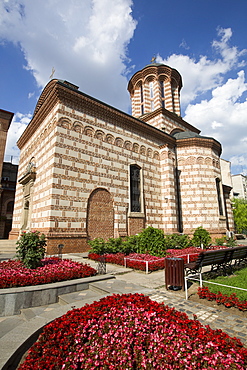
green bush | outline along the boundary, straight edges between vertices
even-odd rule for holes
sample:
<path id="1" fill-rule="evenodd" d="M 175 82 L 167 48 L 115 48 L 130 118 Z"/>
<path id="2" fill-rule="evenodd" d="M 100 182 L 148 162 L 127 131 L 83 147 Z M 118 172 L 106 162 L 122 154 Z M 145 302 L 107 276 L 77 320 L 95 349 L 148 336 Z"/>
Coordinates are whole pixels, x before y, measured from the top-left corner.
<path id="1" fill-rule="evenodd" d="M 93 240 L 88 241 L 88 243 L 91 247 L 91 252 L 101 255 L 108 252 L 107 251 L 106 242 L 101 238 L 96 238 Z"/>
<path id="2" fill-rule="evenodd" d="M 189 236 L 184 234 L 173 234 L 169 235 L 165 235 L 165 249 L 183 249 L 189 247 L 191 242 Z"/>
<path id="3" fill-rule="evenodd" d="M 91 247 L 91 252 L 99 254 L 110 253 L 118 253 L 118 252 L 127 254 L 134 253 L 148 253 L 154 255 L 165 255 L 164 234 L 162 230 L 156 229 L 152 227 L 148 227 L 140 233 L 136 235 L 130 236 L 124 240 L 121 238 L 111 238 L 107 241 L 105 241 L 101 238 L 97 238 L 91 241 L 88 241 L 88 243 Z"/>
<path id="4" fill-rule="evenodd" d="M 109 238 L 107 242 L 105 244 L 106 249 L 106 253 L 113 253 L 113 254 L 117 253 L 122 250 L 122 247 L 123 241 L 121 237 L 117 237 L 119 238 Z"/>
<path id="5" fill-rule="evenodd" d="M 20 238 L 17 242 L 17 249 L 16 247 L 17 252 L 16 254 L 18 259 L 20 259 L 27 268 L 35 269 L 41 265 L 41 261 L 45 254 L 45 246 L 47 245 L 45 235 L 41 234 L 37 231 L 31 232 L 23 232 Z"/>
<path id="6" fill-rule="evenodd" d="M 214 244 L 217 246 L 221 246 L 225 244 L 226 244 L 226 236 L 223 236 L 219 238 L 216 238 Z"/>
<path id="7" fill-rule="evenodd" d="M 123 253 L 127 255 L 131 253 L 148 253 L 152 255 L 159 256 L 166 256 L 166 249 L 183 249 L 188 247 L 192 243 L 188 235 L 173 234 L 164 236 L 163 230 L 155 228 L 149 226 L 140 233 L 136 235 L 129 236 L 124 239 L 120 238 L 111 238 L 107 241 L 105 241 L 101 238 L 97 238 L 93 240 L 88 242 L 91 247 L 91 252 L 99 254 L 110 253 Z"/>
<path id="8" fill-rule="evenodd" d="M 232 237 L 228 239 L 226 243 L 226 246 L 230 248 L 232 247 L 236 247 L 237 245 L 236 239 L 235 241 L 233 237 Z"/>
<path id="9" fill-rule="evenodd" d="M 151 255 L 161 256 L 165 255 L 165 241 L 164 234 L 163 230 L 161 230 L 150 226 L 145 229 L 139 234 L 138 233 L 138 238 L 137 253 L 148 253 Z"/>
<path id="10" fill-rule="evenodd" d="M 128 236 L 123 242 L 121 246 L 121 252 L 126 254 L 127 255 L 131 253 L 137 253 L 138 247 L 139 238 L 139 234 L 137 235 Z"/>
<path id="11" fill-rule="evenodd" d="M 203 228 L 202 227 L 198 227 L 195 231 L 193 235 L 193 237 L 191 241 L 193 246 L 197 247 L 201 247 L 202 244 L 204 249 L 206 247 L 211 243 L 211 238 L 209 232 Z"/>

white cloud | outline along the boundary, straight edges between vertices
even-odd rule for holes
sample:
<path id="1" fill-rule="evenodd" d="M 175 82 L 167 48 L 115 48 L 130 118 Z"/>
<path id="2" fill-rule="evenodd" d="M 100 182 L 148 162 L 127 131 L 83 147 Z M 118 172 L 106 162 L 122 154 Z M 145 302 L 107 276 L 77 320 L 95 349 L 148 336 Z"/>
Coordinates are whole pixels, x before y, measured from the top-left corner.
<path id="1" fill-rule="evenodd" d="M 45 0 L 37 0 L 33 1 L 27 0 L 11 0 L 0 3 L 0 39 L 20 44 L 27 62 L 26 68 L 32 72 L 37 82 L 38 86 L 43 88 L 48 81 L 53 67 L 55 68 L 54 78 L 65 79 L 79 86 L 81 90 L 101 100 L 109 103 L 123 110 L 127 110 L 129 103 L 129 97 L 126 90 L 127 80 L 125 76 L 125 61 L 127 57 L 127 46 L 134 33 L 136 23 L 131 14 L 132 0 Z"/>
<path id="2" fill-rule="evenodd" d="M 183 39 L 179 46 L 180 47 L 185 48 L 183 49 L 189 50 L 190 48 L 187 44 L 185 40 Z"/>
<path id="3" fill-rule="evenodd" d="M 11 161 L 12 159 L 12 163 L 18 163 L 19 154 L 19 150 L 16 145 L 16 143 L 30 121 L 32 116 L 33 115 L 29 114 L 25 115 L 19 112 L 15 114 L 10 126 L 7 137 L 6 147 L 5 154 L 5 160 L 7 161 Z"/>
<path id="4" fill-rule="evenodd" d="M 247 107 L 247 100 L 241 101 L 242 96 L 247 90 L 247 84 L 245 81 L 245 76 L 244 71 L 240 71 L 235 79 L 231 78 L 226 81 L 226 83 L 212 90 L 212 94 L 211 99 L 201 101 L 200 103 L 188 105 L 186 110 L 184 119 L 202 130 L 202 135 L 212 136 L 221 142 L 223 147 L 223 157 L 232 162 L 232 167 L 241 165 L 247 169 L 247 131 L 246 127 Z M 241 160 L 245 157 L 245 161 Z"/>
<path id="5" fill-rule="evenodd" d="M 240 50 L 235 46 L 230 45 L 232 34 L 231 28 L 218 28 L 218 39 L 212 42 L 212 48 L 217 58 L 209 59 L 208 56 L 203 55 L 197 60 L 186 55 L 178 55 L 174 54 L 165 59 L 158 57 L 157 61 L 165 63 L 178 70 L 182 74 L 184 88 L 181 91 L 181 102 L 182 107 L 185 111 L 184 119 L 201 130 L 202 135 L 211 136 L 221 142 L 223 149 L 222 157 L 228 160 L 232 161 L 232 169 L 233 173 L 239 170 L 241 162 L 241 168 L 247 171 L 247 151 L 246 132 L 247 102 L 244 97 L 247 92 L 247 85 L 244 70 L 237 72 L 238 67 L 245 68 L 246 62 L 243 58 L 247 51 L 246 49 Z M 233 78 L 227 78 L 228 73 L 232 73 Z"/>
<path id="6" fill-rule="evenodd" d="M 212 48 L 221 57 L 211 60 L 206 56 L 202 55 L 197 62 L 197 60 L 186 55 L 178 54 L 171 54 L 168 58 L 164 59 L 160 56 L 157 57 L 157 62 L 164 63 L 178 70 L 182 76 L 183 80 L 183 88 L 181 91 L 181 105 L 184 107 L 195 100 L 198 96 L 215 88 L 223 83 L 223 76 L 232 69 L 240 65 L 244 66 L 245 62 L 239 59 L 247 52 L 247 49 L 240 50 L 235 46 L 230 46 L 229 42 L 232 35 L 232 32 L 230 28 L 226 29 L 218 28 L 218 36 L 221 39 L 212 41 Z"/>

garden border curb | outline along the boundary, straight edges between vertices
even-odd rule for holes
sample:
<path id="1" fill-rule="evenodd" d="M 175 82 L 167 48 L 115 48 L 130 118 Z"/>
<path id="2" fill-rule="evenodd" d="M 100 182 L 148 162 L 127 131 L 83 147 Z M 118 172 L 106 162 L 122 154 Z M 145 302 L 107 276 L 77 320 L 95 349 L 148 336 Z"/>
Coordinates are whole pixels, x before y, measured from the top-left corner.
<path id="1" fill-rule="evenodd" d="M 103 280 L 109 279 L 109 275 L 103 275 L 99 276 L 95 275 L 95 276 L 63 281 L 54 283 L 21 287 L 10 288 L 4 289 L 0 289 L 0 317 L 16 315 L 20 314 L 21 309 L 42 306 L 50 304 L 57 303 L 59 296 L 65 294 L 83 290 L 88 289 L 90 283 Z"/>
<path id="2" fill-rule="evenodd" d="M 0 340 L 0 370 L 11 370 L 16 369 L 23 355 L 37 339 L 44 326 L 51 322 L 55 319 L 65 314 L 70 310 L 76 308 L 81 308 L 86 304 L 90 304 L 97 300 L 102 298 L 102 295 L 98 298 L 83 300 L 73 303 L 73 306 L 70 304 L 63 305 L 52 311 L 47 312 L 41 316 L 37 316 L 20 325 L 5 335 Z M 112 275 L 104 275 L 106 276 L 84 278 L 76 280 L 87 280 L 84 285 L 89 285 L 90 283 L 102 281 L 116 278 Z M 54 283 L 60 285 L 65 282 Z M 80 290 L 88 289 L 87 287 Z M 78 284 L 80 287 L 81 283 Z"/>

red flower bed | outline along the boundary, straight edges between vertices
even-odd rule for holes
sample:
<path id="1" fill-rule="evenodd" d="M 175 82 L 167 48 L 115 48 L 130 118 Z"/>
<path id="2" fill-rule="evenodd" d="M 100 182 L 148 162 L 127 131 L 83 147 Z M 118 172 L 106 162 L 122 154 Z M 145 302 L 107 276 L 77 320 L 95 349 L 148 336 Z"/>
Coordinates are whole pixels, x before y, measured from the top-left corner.
<path id="1" fill-rule="evenodd" d="M 37 369 L 41 370 L 76 369 L 90 370 L 97 369 L 153 369 L 160 370 L 168 369 L 207 370 L 224 369 L 229 370 L 234 369 L 243 370 L 247 368 L 247 350 L 238 339 L 230 337 L 220 330 L 213 330 L 208 326 L 204 327 L 198 320 L 190 320 L 186 314 L 153 301 L 148 297 L 138 294 L 121 295 L 109 296 L 80 309 L 74 309 L 45 327 L 37 342 L 31 348 L 24 362 L 18 370 L 30 370 Z"/>
<path id="2" fill-rule="evenodd" d="M 164 269 L 164 258 L 148 255 L 150 254 L 142 254 L 134 253 L 127 255 L 126 255 L 122 253 L 118 253 L 114 254 L 105 254 L 104 256 L 106 260 L 107 263 L 111 263 L 120 265 L 124 266 L 126 263 L 126 267 L 127 267 L 144 271 L 146 270 L 146 261 L 148 261 L 148 270 L 150 271 L 154 271 L 162 269 Z M 94 260 L 99 261 L 100 257 L 101 256 L 95 253 L 90 253 L 88 256 L 89 258 Z M 126 257 L 126 261 L 124 260 Z"/>
<path id="3" fill-rule="evenodd" d="M 202 249 L 197 247 L 188 247 L 190 248 L 180 249 L 167 249 L 166 254 L 167 252 L 167 257 L 180 257 L 184 259 L 185 263 L 187 263 L 188 261 L 188 255 L 190 255 L 189 258 L 189 262 L 191 262 L 195 261 L 200 253 L 202 252 Z"/>
<path id="4" fill-rule="evenodd" d="M 246 311 L 247 309 L 247 302 L 246 300 L 242 301 L 239 300 L 235 293 L 233 293 L 229 296 L 225 295 L 220 292 L 216 294 L 211 292 L 208 287 L 204 287 L 200 288 L 199 286 L 198 291 L 199 298 L 204 299 L 206 299 L 210 301 L 214 301 L 215 300 L 219 305 L 222 304 L 226 307 L 235 307 L 242 311 Z"/>
<path id="5" fill-rule="evenodd" d="M 134 253 L 127 255 L 123 253 L 118 253 L 114 254 L 105 254 L 104 256 L 107 263 L 111 263 L 120 265 L 144 271 L 146 270 L 146 261 L 148 261 L 148 271 L 154 271 L 164 269 L 165 265 L 165 257 L 160 257 L 154 256 L 147 254 L 142 254 Z M 189 256 L 189 262 L 192 262 L 197 259 L 198 255 L 202 252 L 201 248 L 194 247 L 190 247 L 185 249 L 167 249 L 167 257 L 180 257 L 184 259 L 186 264 L 188 261 L 188 254 Z M 100 261 L 101 256 L 95 253 L 89 253 L 88 257 L 93 260 Z M 218 246 L 216 247 L 210 247 L 209 250 L 227 248 L 223 246 Z M 125 259 L 126 257 L 126 263 Z"/>
<path id="6" fill-rule="evenodd" d="M 21 261 L 13 260 L 5 261 L 0 263 L 0 288 L 7 288 L 24 286 L 44 284 L 73 279 L 91 276 L 96 275 L 97 271 L 90 266 L 85 264 L 66 259 L 62 260 L 58 258 L 46 258 L 42 260 L 43 266 L 39 267 L 35 269 L 29 269 L 24 266 Z"/>
<path id="7" fill-rule="evenodd" d="M 185 263 L 190 262 L 192 262 L 196 260 L 198 256 L 203 250 L 204 249 L 202 249 L 198 247 L 187 247 L 189 248 L 181 249 L 166 249 L 167 257 L 180 257 L 184 259 Z M 224 246 L 211 246 L 204 250 L 215 250 L 228 248 Z M 189 261 L 188 258 L 188 254 L 189 256 Z"/>

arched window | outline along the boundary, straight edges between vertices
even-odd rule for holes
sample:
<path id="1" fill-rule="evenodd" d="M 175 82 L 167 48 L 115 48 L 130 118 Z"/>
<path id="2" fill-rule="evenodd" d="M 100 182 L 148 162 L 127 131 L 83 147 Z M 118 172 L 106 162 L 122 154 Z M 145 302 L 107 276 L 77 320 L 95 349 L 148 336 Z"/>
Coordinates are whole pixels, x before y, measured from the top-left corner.
<path id="1" fill-rule="evenodd" d="M 135 165 L 130 165 L 130 208 L 131 212 L 141 212 L 141 170 L 139 166 Z"/>

